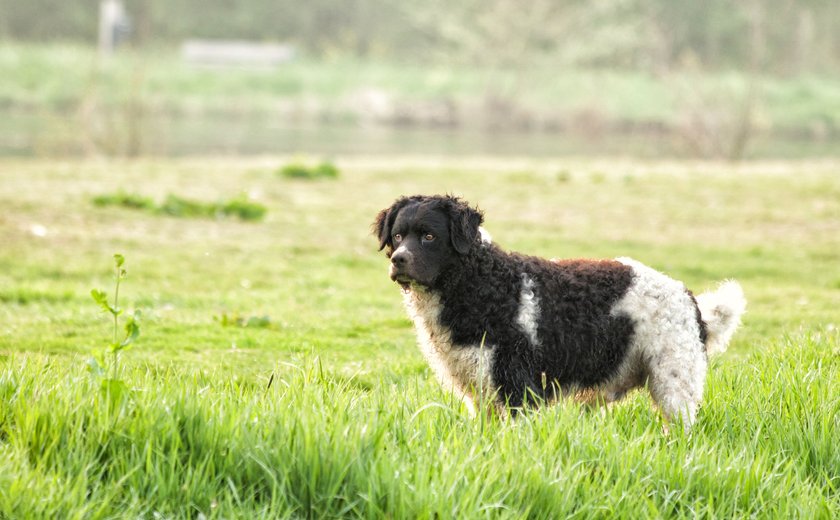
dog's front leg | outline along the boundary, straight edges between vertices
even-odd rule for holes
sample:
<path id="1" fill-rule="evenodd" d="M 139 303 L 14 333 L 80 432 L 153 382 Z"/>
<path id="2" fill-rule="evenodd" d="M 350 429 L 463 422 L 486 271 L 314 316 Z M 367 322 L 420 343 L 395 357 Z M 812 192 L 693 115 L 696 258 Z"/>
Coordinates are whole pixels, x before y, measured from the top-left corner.
<path id="1" fill-rule="evenodd" d="M 544 393 L 533 377 L 534 367 L 519 355 L 513 354 L 506 356 L 502 353 L 496 357 L 494 369 L 494 379 L 498 387 L 499 405 L 506 409 L 508 414 L 514 416 L 527 406 L 539 405 L 544 400 Z"/>

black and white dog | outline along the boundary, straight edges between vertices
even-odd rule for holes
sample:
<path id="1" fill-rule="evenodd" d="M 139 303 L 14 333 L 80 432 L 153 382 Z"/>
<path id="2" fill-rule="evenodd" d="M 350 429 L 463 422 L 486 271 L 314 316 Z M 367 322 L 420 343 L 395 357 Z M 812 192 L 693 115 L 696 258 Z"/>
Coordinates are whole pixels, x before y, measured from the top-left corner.
<path id="1" fill-rule="evenodd" d="M 600 260 L 549 260 L 504 251 L 492 243 L 482 228 L 483 214 L 459 199 L 449 196 L 414 196 L 401 198 L 379 213 L 372 228 L 390 259 L 390 277 L 403 288 L 405 306 L 415 325 L 421 350 L 442 383 L 460 396 L 474 414 L 476 403 L 489 403 L 500 415 L 514 414 L 523 406 L 569 396 L 589 402 L 610 402 L 621 398 L 628 390 L 647 384 L 651 395 L 667 419 L 681 419 L 686 431 L 694 420 L 702 398 L 709 354 L 724 351 L 739 323 L 746 304 L 741 288 L 735 281 L 724 282 L 716 291 L 695 296 L 682 284 L 632 259 Z"/>

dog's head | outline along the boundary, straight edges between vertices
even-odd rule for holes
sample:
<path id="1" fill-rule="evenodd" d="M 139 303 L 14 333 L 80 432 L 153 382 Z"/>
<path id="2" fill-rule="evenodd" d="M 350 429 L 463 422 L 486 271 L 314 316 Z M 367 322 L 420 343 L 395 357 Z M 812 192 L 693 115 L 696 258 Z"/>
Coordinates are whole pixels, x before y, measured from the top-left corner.
<path id="1" fill-rule="evenodd" d="M 427 287 L 433 287 L 440 274 L 449 266 L 456 262 L 460 256 L 467 255 L 477 242 L 480 234 L 479 227 L 484 219 L 481 212 L 457 198 L 450 196 L 412 196 L 397 199 L 392 206 L 379 212 L 373 224 L 373 233 L 379 238 L 380 250 L 384 249 L 391 262 L 389 276 L 406 290 L 410 288 L 412 283 Z"/>

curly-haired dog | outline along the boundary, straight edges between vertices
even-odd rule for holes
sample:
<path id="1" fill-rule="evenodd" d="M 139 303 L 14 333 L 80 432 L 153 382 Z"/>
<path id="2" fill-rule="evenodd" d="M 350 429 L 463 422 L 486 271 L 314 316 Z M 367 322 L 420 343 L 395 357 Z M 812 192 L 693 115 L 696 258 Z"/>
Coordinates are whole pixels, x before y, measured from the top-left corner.
<path id="1" fill-rule="evenodd" d="M 724 351 L 739 323 L 746 304 L 741 287 L 734 281 L 725 282 L 715 291 L 694 297 L 684 285 L 634 260 L 549 260 L 503 251 L 480 228 L 484 215 L 457 198 L 445 196 L 404 196 L 379 213 L 372 228 L 390 259 L 390 277 L 402 287 L 406 307 L 415 325 L 421 350 L 443 384 L 460 395 L 474 413 L 474 402 L 491 403 L 499 413 L 514 413 L 525 404 L 534 404 L 568 395 L 584 400 L 610 402 L 621 398 L 629 390 L 647 383 L 651 396 L 668 419 L 680 418 L 687 431 L 694 419 L 702 398 L 709 354 Z"/>

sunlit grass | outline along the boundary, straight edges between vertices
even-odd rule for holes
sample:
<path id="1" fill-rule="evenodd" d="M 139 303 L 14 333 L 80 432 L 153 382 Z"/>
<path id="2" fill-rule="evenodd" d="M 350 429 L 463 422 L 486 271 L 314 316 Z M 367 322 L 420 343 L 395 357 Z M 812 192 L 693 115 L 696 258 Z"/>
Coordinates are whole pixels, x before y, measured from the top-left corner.
<path id="1" fill-rule="evenodd" d="M 5 405 L 0 416 L 0 512 L 9 517 L 90 515 L 243 517 L 250 515 L 332 517 L 551 517 L 603 515 L 632 518 L 715 516 L 829 518 L 838 513 L 840 399 L 835 386 L 840 369 L 837 335 L 797 337 L 752 355 L 738 366 L 717 367 L 709 382 L 707 402 L 692 435 L 663 436 L 660 419 L 641 394 L 603 414 L 565 404 L 506 423 L 491 422 L 482 430 L 426 377 L 383 376 L 373 387 L 339 376 L 315 357 L 272 367 L 272 386 L 267 377 L 242 378 L 226 371 L 137 366 L 125 376 L 133 390 L 129 400 L 114 412 L 106 405 L 80 366 L 68 367 L 39 356 L 13 357 L 0 372 L 0 393 Z"/>

